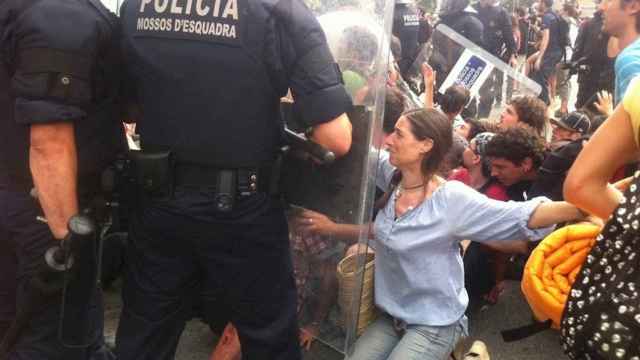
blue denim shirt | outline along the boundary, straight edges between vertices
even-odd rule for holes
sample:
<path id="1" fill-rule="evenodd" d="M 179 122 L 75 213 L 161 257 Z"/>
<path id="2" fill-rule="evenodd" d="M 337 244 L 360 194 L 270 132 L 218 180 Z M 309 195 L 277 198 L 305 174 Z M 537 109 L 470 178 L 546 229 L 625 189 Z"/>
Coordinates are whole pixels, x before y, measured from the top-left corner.
<path id="1" fill-rule="evenodd" d="M 394 317 L 408 324 L 440 326 L 449 325 L 459 320 L 463 315 L 468 303 L 468 296 L 464 286 L 463 262 L 460 254 L 459 241 L 466 239 L 475 241 L 541 239 L 552 231 L 553 227 L 532 230 L 526 226 L 532 213 L 541 202 L 548 201 L 543 196 L 524 202 L 505 202 L 493 200 L 458 181 L 449 181 L 438 188 L 431 196 L 418 206 L 395 219 L 395 194 L 378 214 L 374 226 L 375 235 L 373 245 L 376 251 L 375 268 L 375 298 L 377 306 Z M 389 179 L 394 169 L 388 161 L 388 154 L 382 150 L 378 173 L 378 185 Z"/>

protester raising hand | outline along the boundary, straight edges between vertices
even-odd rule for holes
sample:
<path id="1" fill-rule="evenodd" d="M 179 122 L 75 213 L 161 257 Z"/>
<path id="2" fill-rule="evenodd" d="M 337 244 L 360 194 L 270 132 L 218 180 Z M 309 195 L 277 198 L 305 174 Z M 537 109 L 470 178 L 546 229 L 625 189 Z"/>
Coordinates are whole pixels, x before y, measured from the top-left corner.
<path id="1" fill-rule="evenodd" d="M 424 62 L 421 66 L 421 71 L 423 76 L 425 88 L 424 97 L 424 105 L 426 109 L 434 108 L 434 101 L 433 96 L 434 92 L 434 88 L 437 74 L 428 63 Z"/>
<path id="2" fill-rule="evenodd" d="M 597 100 L 594 105 L 600 113 L 606 116 L 610 116 L 613 112 L 613 99 L 612 94 L 604 90 L 597 92 Z"/>

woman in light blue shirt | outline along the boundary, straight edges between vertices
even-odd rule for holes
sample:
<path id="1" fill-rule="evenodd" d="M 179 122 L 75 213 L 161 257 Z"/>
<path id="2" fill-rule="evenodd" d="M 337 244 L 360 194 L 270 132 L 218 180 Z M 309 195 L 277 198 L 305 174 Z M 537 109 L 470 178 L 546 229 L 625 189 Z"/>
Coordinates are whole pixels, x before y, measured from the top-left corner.
<path id="1" fill-rule="evenodd" d="M 544 198 L 536 198 L 526 202 L 505 202 L 492 200 L 457 181 L 446 182 L 435 174 L 452 142 L 452 128 L 447 118 L 437 110 L 420 109 L 406 113 L 399 119 L 392 134 L 387 140 L 388 152 L 382 152 L 376 182 L 387 189 L 385 204 L 378 214 L 371 232 L 372 246 L 375 250 L 375 299 L 377 306 L 386 313 L 373 323 L 357 341 L 354 355 L 349 359 L 376 360 L 438 360 L 447 359 L 457 342 L 468 331 L 464 314 L 469 299 L 464 286 L 463 264 L 459 249 L 460 241 L 466 239 L 474 241 L 540 239 L 551 232 L 555 223 L 583 218 L 583 213 L 566 202 L 551 202 Z M 300 221 L 309 231 L 324 234 L 331 234 L 342 239 L 356 239 L 361 229 L 355 225 L 334 223 L 323 215 L 307 210 Z"/>

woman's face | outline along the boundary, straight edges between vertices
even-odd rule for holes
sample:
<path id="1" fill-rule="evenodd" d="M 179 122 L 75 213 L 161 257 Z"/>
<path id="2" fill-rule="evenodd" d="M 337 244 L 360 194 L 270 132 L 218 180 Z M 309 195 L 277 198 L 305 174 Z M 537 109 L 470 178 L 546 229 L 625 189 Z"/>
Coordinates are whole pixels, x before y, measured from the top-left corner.
<path id="1" fill-rule="evenodd" d="M 394 131 L 387 137 L 386 142 L 387 148 L 390 154 L 390 160 L 391 164 L 401 169 L 417 165 L 419 167 L 426 153 L 430 151 L 433 145 L 433 141 L 429 139 L 421 141 L 416 138 L 413 134 L 410 122 L 402 115 L 397 122 Z"/>
<path id="2" fill-rule="evenodd" d="M 515 108 L 513 105 L 508 105 L 505 109 L 501 115 L 500 120 L 499 127 L 503 130 L 517 125 L 519 118 Z"/>

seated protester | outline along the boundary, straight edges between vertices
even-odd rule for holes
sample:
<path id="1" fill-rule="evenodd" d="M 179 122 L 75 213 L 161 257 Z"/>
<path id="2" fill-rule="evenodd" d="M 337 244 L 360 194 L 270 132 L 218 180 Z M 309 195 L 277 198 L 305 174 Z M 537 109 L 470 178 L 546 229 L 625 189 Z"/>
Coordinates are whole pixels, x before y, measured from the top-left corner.
<path id="1" fill-rule="evenodd" d="M 585 114 L 578 112 L 573 112 L 562 119 L 558 120 L 552 120 L 553 128 L 553 140 L 556 145 L 555 150 L 548 154 L 538 171 L 538 176 L 531 188 L 530 193 L 531 196 L 546 196 L 556 201 L 560 201 L 564 200 L 562 192 L 564 181 L 568 171 L 582 149 L 585 138 L 588 134 L 591 126 L 590 120 Z"/>
<path id="2" fill-rule="evenodd" d="M 527 127 L 511 127 L 499 133 L 487 144 L 486 155 L 491 160 L 491 175 L 508 188 L 507 192 L 509 199 L 517 201 L 523 201 L 532 198 L 528 194 L 533 183 L 536 179 L 538 170 L 544 160 L 545 152 L 543 140 L 531 129 Z"/>
<path id="3" fill-rule="evenodd" d="M 501 129 L 506 129 L 521 124 L 525 124 L 534 129 L 539 136 L 544 137 L 547 116 L 546 115 L 547 108 L 544 102 L 536 97 L 530 96 L 519 96 L 511 99 L 511 100 L 501 115 L 499 125 Z"/>
<path id="4" fill-rule="evenodd" d="M 477 242 L 469 242 L 463 257 L 465 280 L 465 286 L 470 298 L 469 308 L 472 309 L 483 300 L 493 304 L 497 302 L 499 296 L 504 290 L 505 271 L 508 259 L 508 255 Z M 491 172 L 489 160 L 485 156 L 486 145 L 496 134 L 486 132 L 477 135 L 470 142 L 464 153 L 463 158 L 464 167 L 453 172 L 448 180 L 457 180 L 475 189 L 488 197 L 496 200 L 507 201 L 508 197 L 504 186 L 491 177 Z"/>
<path id="5" fill-rule="evenodd" d="M 471 118 L 465 118 L 464 123 L 453 129 L 456 133 L 469 141 L 474 138 L 479 134 L 488 131 L 486 125 L 482 121 Z"/>
<path id="6" fill-rule="evenodd" d="M 448 178 L 453 171 L 463 166 L 463 154 L 468 146 L 468 141 L 461 136 L 453 132 L 453 140 L 452 145 L 445 157 L 439 170 L 438 169 L 438 174 L 444 178 Z"/>
<path id="7" fill-rule="evenodd" d="M 551 232 L 555 223 L 579 219 L 582 215 L 578 209 L 566 203 L 549 202 L 542 197 L 519 203 L 492 200 L 458 181 L 445 181 L 436 174 L 452 142 L 452 128 L 447 118 L 438 111 L 421 109 L 405 113 L 398 121 L 394 132 L 387 140 L 388 152 L 383 152 L 377 173 L 387 185 L 386 201 L 373 224 L 356 225 L 336 223 L 324 215 L 306 210 L 298 220 L 309 232 L 323 235 L 332 234 L 335 238 L 350 241 L 359 238 L 362 232 L 369 233 L 372 239 L 370 245 L 376 250 L 375 265 L 375 299 L 377 307 L 383 312 L 365 331 L 357 341 L 350 360 L 401 360 L 410 359 L 439 360 L 448 358 L 457 342 L 467 334 L 467 320 L 464 314 L 468 303 L 459 244 L 464 239 L 483 242 L 491 240 L 500 241 L 524 239 L 540 239 Z"/>

